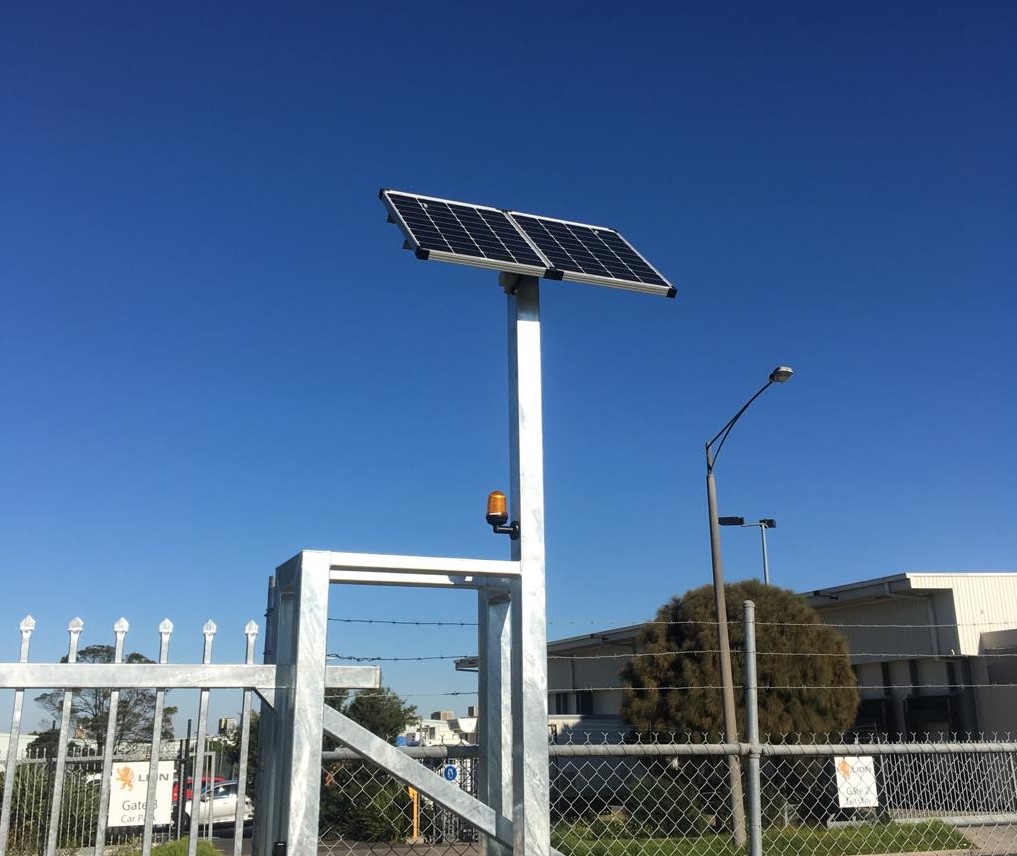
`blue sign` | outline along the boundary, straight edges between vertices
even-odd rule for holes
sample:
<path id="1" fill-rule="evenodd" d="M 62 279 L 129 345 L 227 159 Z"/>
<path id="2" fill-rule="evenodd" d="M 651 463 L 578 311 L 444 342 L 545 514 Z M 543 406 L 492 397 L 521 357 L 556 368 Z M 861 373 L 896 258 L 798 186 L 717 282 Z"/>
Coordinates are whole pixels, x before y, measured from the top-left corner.
<path id="1" fill-rule="evenodd" d="M 444 779 L 450 782 L 455 782 L 458 776 L 458 768 L 452 764 L 444 766 L 442 773 Z"/>

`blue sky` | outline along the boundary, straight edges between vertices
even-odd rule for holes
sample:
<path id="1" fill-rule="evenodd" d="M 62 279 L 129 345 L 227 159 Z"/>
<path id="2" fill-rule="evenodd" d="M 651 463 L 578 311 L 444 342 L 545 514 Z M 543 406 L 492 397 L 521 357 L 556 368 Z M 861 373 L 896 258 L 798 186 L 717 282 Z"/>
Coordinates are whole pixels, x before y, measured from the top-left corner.
<path id="1" fill-rule="evenodd" d="M 1017 6 L 1011 3 L 805 3 L 175 4 L 7 3 L 0 24 L 0 456 L 0 658 L 17 657 L 17 622 L 28 612 L 39 621 L 33 656 L 53 660 L 64 650 L 69 618 L 86 620 L 84 644 L 107 641 L 120 614 L 133 622 L 127 647 L 155 654 L 159 619 L 175 621 L 174 659 L 196 659 L 204 620 L 219 622 L 218 660 L 240 657 L 245 621 L 262 616 L 268 574 L 301 548 L 503 558 L 509 546 L 482 523 L 486 492 L 508 486 L 504 298 L 492 273 L 414 260 L 376 198 L 384 186 L 618 227 L 680 288 L 674 301 L 561 282 L 542 285 L 549 635 L 554 638 L 648 618 L 666 598 L 710 579 L 701 447 L 781 362 L 795 367 L 795 379 L 760 398 L 733 433 L 716 469 L 721 513 L 778 519 L 770 544 L 773 581 L 801 590 L 909 570 L 1017 570 L 1017 457 L 1014 450 L 1017 296 Z M 333 623 L 329 647 L 348 656 L 421 657 L 473 653 L 472 628 Z M 345 587 L 332 591 L 331 616 L 384 621 L 473 621 L 472 595 Z M 426 711 L 469 704 L 472 681 L 442 661 L 384 663 L 385 681 Z M 724 553 L 730 580 L 761 573 L 756 531 L 724 530 Z"/>

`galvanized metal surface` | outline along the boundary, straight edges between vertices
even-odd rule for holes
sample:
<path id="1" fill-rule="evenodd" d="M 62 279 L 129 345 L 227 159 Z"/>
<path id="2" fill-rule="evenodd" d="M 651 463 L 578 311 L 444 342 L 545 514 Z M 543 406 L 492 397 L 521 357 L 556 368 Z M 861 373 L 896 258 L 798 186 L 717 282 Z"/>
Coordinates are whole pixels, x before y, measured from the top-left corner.
<path id="1" fill-rule="evenodd" d="M 515 687 L 512 696 L 513 750 L 513 791 L 514 851 L 521 856 L 547 856 L 550 850 L 549 779 L 547 744 L 547 700 L 545 558 L 540 312 L 538 280 L 520 276 L 515 293 L 508 297 L 509 354 L 511 502 L 512 518 L 520 523 L 520 537 L 512 543 L 512 559 L 519 562 L 521 576 L 512 601 L 512 670 Z"/>
<path id="2" fill-rule="evenodd" d="M 17 756 L 24 699 L 24 689 L 18 686 L 15 691 L 8 748 L 5 769 L 5 782 L 13 782 L 16 776 Z M 6 853 L 9 834 L 13 787 L 4 787 L 2 802 L 0 806 L 0 854 Z M 20 624 L 21 641 L 19 659 L 19 663 L 25 663 L 28 659 L 31 636 L 35 627 L 35 621 L 29 614 Z"/>
<path id="3" fill-rule="evenodd" d="M 95 856 L 102 856 L 105 848 L 105 839 L 116 730 L 120 691 L 114 687 L 110 693 L 104 748 L 103 768 L 101 781 L 96 833 Z M 119 664 L 123 661 L 124 639 L 130 624 L 122 617 L 113 626 L 115 638 L 113 664 Z"/>
<path id="4" fill-rule="evenodd" d="M 79 688 L 124 688 L 157 689 L 161 687 L 182 689 L 249 688 L 274 687 L 276 683 L 275 667 L 270 665 L 220 664 L 148 664 L 76 663 L 72 664 L 37 663 L 0 664 L 0 687 L 45 688 L 68 686 Z"/>
<path id="5" fill-rule="evenodd" d="M 64 692 L 62 708 L 57 757 L 54 773 L 54 784 L 48 829 L 49 829 L 46 850 L 47 856 L 54 856 L 57 845 L 59 817 L 64 780 L 73 696 L 72 690 L 68 689 Z M 78 643 L 84 625 L 80 618 L 74 618 L 68 625 L 69 640 L 67 658 L 68 665 L 76 661 Z"/>
<path id="6" fill-rule="evenodd" d="M 165 706 L 165 689 L 159 687 L 156 691 L 153 719 L 152 748 L 146 793 L 146 805 L 154 806 L 152 813 L 146 812 L 142 843 L 142 856 L 150 856 L 153 840 L 153 825 L 159 769 L 159 764 L 162 735 L 162 723 Z M 160 643 L 159 648 L 159 664 L 168 663 L 169 640 L 173 630 L 173 624 L 168 619 L 164 619 L 159 626 Z M 245 712 L 244 725 L 249 714 L 249 710 Z"/>
<path id="7" fill-rule="evenodd" d="M 755 625 L 755 605 L 750 599 L 743 602 L 744 639 L 744 669 L 746 724 L 746 738 L 750 748 L 747 760 L 747 794 L 748 806 L 747 829 L 749 856 L 762 856 L 762 808 L 760 765 Z"/>
<path id="8" fill-rule="evenodd" d="M 196 856 L 197 845 L 200 834 L 200 824 L 198 818 L 199 784 L 204 776 L 204 765 L 209 698 L 209 690 L 203 687 L 200 691 L 196 738 L 195 743 L 195 756 L 197 763 L 193 779 L 192 796 L 190 807 L 190 824 L 188 850 L 188 856 Z M 204 638 L 202 664 L 206 665 L 211 663 L 212 646 L 217 629 L 215 623 L 210 620 L 203 627 Z"/>
<path id="9" fill-rule="evenodd" d="M 479 762 L 477 766 L 477 797 L 497 813 L 506 816 L 511 816 L 513 801 L 512 757 L 512 708 L 511 603 L 507 593 L 479 592 L 478 597 L 478 650 L 480 654 L 478 673 L 478 698 L 481 714 L 478 723 Z M 486 856 L 504 856 L 511 852 L 511 846 L 490 839 L 486 844 Z"/>

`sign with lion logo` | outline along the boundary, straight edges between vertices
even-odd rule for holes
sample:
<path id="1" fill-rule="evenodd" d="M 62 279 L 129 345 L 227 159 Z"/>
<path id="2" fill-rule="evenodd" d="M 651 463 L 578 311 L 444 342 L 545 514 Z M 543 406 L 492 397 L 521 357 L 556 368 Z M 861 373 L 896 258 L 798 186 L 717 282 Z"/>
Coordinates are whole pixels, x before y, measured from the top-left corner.
<path id="1" fill-rule="evenodd" d="M 142 826 L 145 820 L 150 768 L 149 761 L 137 762 L 118 762 L 113 765 L 108 808 L 108 827 Z M 173 761 L 160 761 L 157 776 L 153 824 L 157 826 L 172 823 L 172 785 L 174 765 Z"/>

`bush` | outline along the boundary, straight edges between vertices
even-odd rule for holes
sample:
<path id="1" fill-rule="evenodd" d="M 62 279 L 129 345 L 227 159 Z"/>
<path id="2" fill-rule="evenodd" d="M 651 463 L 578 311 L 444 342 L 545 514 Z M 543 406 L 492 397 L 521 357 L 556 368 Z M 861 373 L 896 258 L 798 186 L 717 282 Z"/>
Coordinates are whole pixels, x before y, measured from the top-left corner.
<path id="1" fill-rule="evenodd" d="M 402 840 L 410 835 L 411 802 L 405 787 L 367 766 L 336 766 L 323 776 L 319 830 L 350 840 L 369 842 L 393 842 Z"/>
<path id="2" fill-rule="evenodd" d="M 645 775 L 631 780 L 625 802 L 629 832 L 638 837 L 698 837 L 711 830 L 710 820 L 697 803 L 698 792 L 690 779 L 679 772 L 670 771 Z"/>
<path id="3" fill-rule="evenodd" d="M 184 838 L 153 847 L 152 852 L 152 856 L 187 856 L 189 840 Z M 203 840 L 198 840 L 197 856 L 221 856 L 220 852 L 210 843 Z M 134 852 L 140 853 L 140 850 Z"/>

